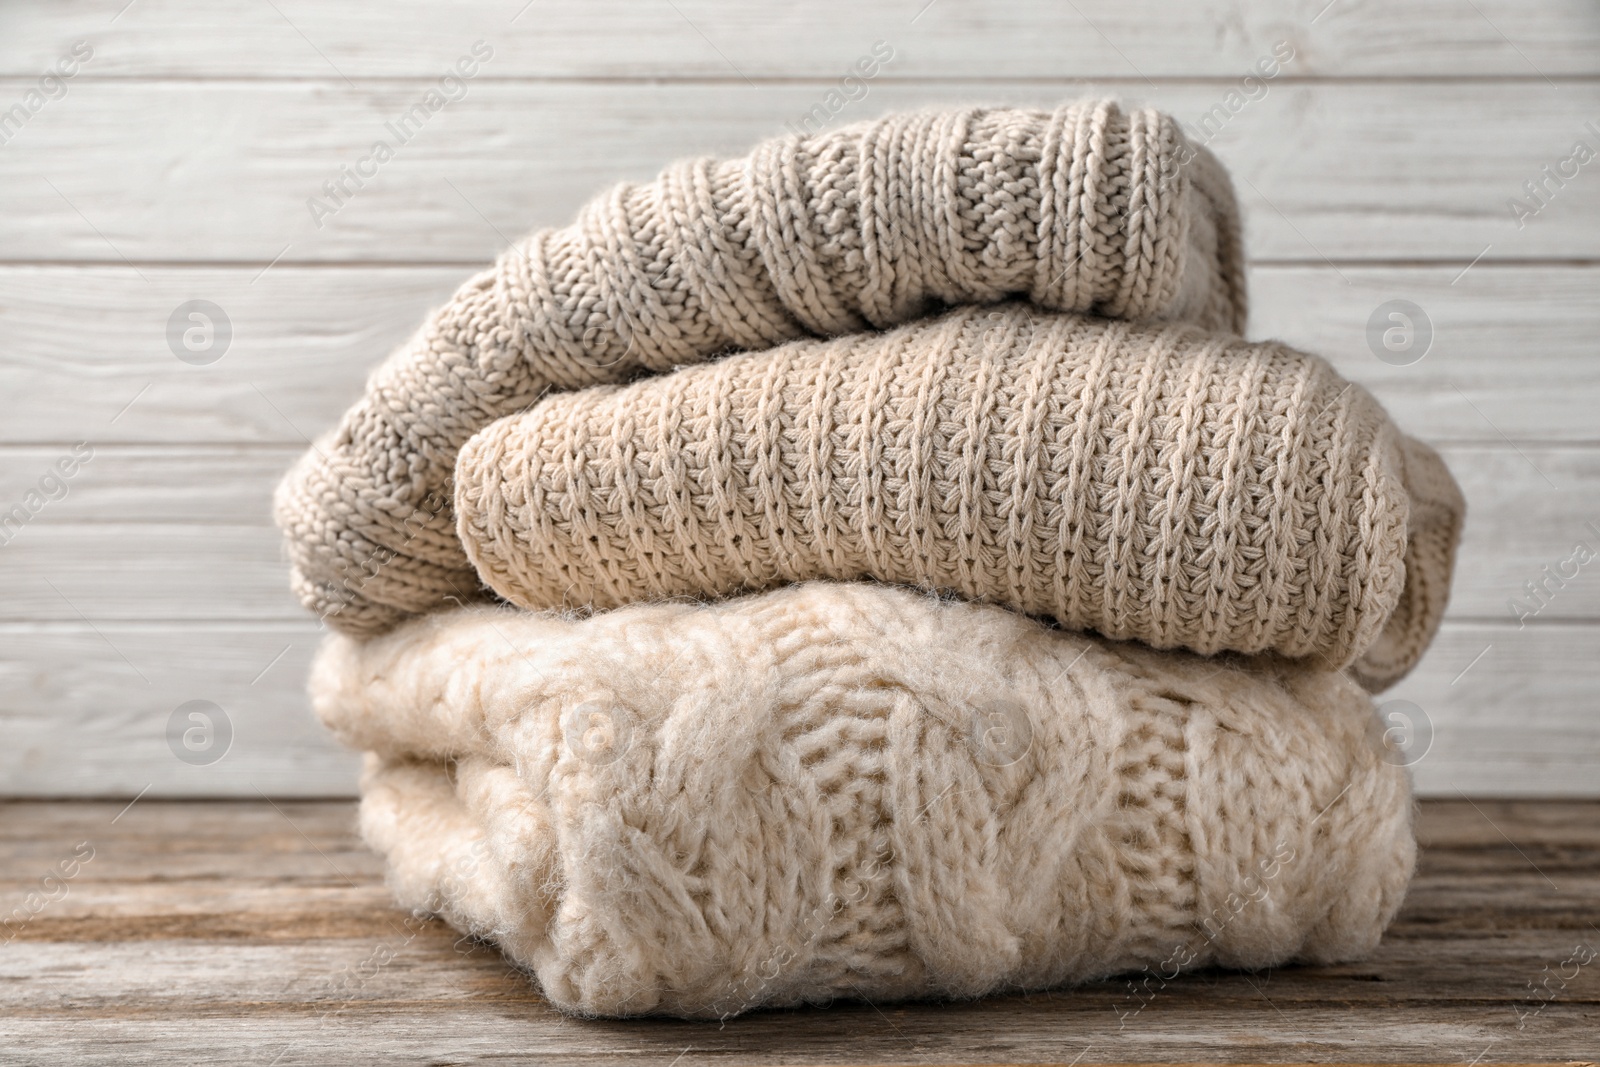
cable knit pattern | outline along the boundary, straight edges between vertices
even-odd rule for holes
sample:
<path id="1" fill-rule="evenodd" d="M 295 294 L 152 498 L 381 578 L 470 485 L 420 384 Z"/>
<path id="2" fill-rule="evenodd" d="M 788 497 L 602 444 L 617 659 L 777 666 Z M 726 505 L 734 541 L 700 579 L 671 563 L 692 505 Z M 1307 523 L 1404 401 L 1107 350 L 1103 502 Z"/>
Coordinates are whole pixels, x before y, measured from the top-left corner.
<path id="1" fill-rule="evenodd" d="M 888 333 L 799 342 L 631 384 L 553 397 L 480 433 L 461 452 L 455 483 L 460 536 L 483 581 L 508 600 L 531 609 L 615 606 L 663 597 L 722 595 L 814 578 L 883 580 L 951 592 L 1155 647 L 1316 657 L 1322 666 L 1342 668 L 1378 644 L 1363 677 L 1380 687 L 1412 667 L 1442 615 L 1462 505 L 1452 480 L 1432 450 L 1404 439 L 1366 390 L 1342 380 L 1324 361 L 1275 343 L 1252 344 L 1182 325 L 1148 327 L 1006 306 L 963 309 Z M 1411 511 L 1410 482 L 1426 476 L 1435 508 Z M 1407 614 L 1385 631 L 1404 598 Z"/>
<path id="2" fill-rule="evenodd" d="M 464 932 L 496 940 L 564 1010 L 597 1015 L 727 1016 L 752 1008 L 861 997 L 877 1000 L 1052 987 L 1148 966 L 1165 974 L 1214 964 L 1255 968 L 1356 958 L 1371 950 L 1398 907 L 1414 863 L 1408 774 L 1388 750 L 1367 696 L 1344 674 L 1167 653 L 1052 630 L 1011 612 L 877 585 L 813 583 L 715 605 L 644 604 L 579 621 L 483 607 L 435 615 L 368 642 L 330 636 L 313 670 L 313 692 L 320 717 L 348 743 L 369 750 L 360 821 L 367 842 L 385 856 L 401 904 L 441 914 Z"/>
<path id="3" fill-rule="evenodd" d="M 819 134 L 768 141 L 743 160 L 687 160 L 649 184 L 622 184 L 587 205 L 574 226 L 532 234 L 471 280 L 372 376 L 362 400 L 286 475 L 275 501 L 300 599 L 339 630 L 378 633 L 406 616 L 477 596 L 477 583 L 454 535 L 449 481 L 458 448 L 476 431 L 554 391 L 620 381 L 742 349 L 760 348 L 808 334 L 832 335 L 909 321 L 937 303 L 990 302 L 1021 294 L 1043 307 L 1141 319 L 1183 319 L 1220 329 L 1243 330 L 1245 295 L 1236 206 L 1226 174 L 1206 149 L 1188 147 L 1173 120 L 1154 111 L 1089 101 L 1053 111 L 973 110 L 901 115 Z"/>

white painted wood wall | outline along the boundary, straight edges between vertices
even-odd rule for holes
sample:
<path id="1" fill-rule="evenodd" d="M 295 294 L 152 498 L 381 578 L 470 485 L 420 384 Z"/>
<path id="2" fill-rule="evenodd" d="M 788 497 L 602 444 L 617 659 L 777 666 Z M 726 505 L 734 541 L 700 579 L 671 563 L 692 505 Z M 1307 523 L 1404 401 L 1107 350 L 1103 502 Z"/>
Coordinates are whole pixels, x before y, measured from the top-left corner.
<path id="1" fill-rule="evenodd" d="M 838 121 L 936 102 L 1052 103 L 1093 92 L 1151 102 L 1195 123 L 1283 40 L 1296 56 L 1210 143 L 1232 169 L 1247 213 L 1255 337 L 1276 336 L 1325 355 L 1380 396 L 1406 427 L 1444 450 L 1472 507 L 1448 624 L 1419 671 L 1389 695 L 1422 707 L 1435 735 L 1415 774 L 1424 794 L 1600 794 L 1600 561 L 1583 568 L 1523 627 L 1507 603 L 1582 541 L 1600 551 L 1600 159 L 1583 167 L 1520 227 L 1507 203 L 1584 141 L 1600 151 L 1600 7 L 1591 0 L 1219 0 L 705 2 L 694 0 L 318 3 L 311 0 L 85 0 L 0 6 L 0 109 L 41 102 L 0 146 L 0 510 L 19 503 L 75 441 L 90 442 L 94 455 L 0 552 L 0 794 L 332 795 L 353 790 L 355 760 L 324 737 L 301 692 L 317 631 L 290 596 L 267 503 L 276 476 L 358 393 L 366 371 L 514 233 L 566 222 L 586 195 L 619 178 L 647 178 L 674 156 L 742 150 L 808 109 L 879 39 L 896 54 Z M 334 216 L 315 226 L 306 203 L 479 39 L 494 49 L 476 78 Z M 1422 306 L 1435 329 L 1431 351 L 1410 367 L 1380 363 L 1366 342 L 1368 316 L 1392 298 Z M 226 757 L 203 767 L 179 761 L 165 739 L 172 711 L 197 698 L 224 708 L 233 736 Z M 224 308 L 233 336 L 221 360 L 200 367 L 175 359 L 166 330 L 175 307 L 196 298 Z M 39 79 L 81 40 L 93 50 L 61 91 Z"/>

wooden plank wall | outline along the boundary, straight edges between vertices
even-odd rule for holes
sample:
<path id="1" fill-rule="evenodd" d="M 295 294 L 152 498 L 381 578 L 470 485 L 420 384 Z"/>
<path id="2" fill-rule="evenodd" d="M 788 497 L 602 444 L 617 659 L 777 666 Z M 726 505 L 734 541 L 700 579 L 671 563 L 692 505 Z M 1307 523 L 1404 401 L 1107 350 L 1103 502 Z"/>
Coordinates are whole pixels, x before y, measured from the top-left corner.
<path id="1" fill-rule="evenodd" d="M 21 500 L 77 441 L 93 448 L 65 490 L 0 550 L 0 790 L 25 795 L 337 795 L 351 792 L 355 761 L 323 737 L 301 694 L 317 631 L 291 599 L 267 505 L 275 477 L 356 395 L 368 369 L 515 232 L 565 222 L 593 190 L 695 152 L 735 153 L 808 110 L 878 40 L 895 55 L 837 122 L 938 102 L 1050 104 L 1093 92 L 1150 102 L 1196 124 L 1282 41 L 1295 55 L 1209 142 L 1234 172 L 1247 215 L 1255 336 L 1276 336 L 1321 353 L 1378 394 L 1408 429 L 1443 449 L 1472 507 L 1450 620 L 1419 671 L 1389 695 L 1422 708 L 1433 742 L 1414 768 L 1424 794 L 1600 795 L 1600 564 L 1584 567 L 1520 625 L 1507 603 L 1585 542 L 1600 551 L 1600 159 L 1550 181 L 1579 140 L 1600 152 L 1600 10 L 1589 0 L 1305 0 L 994 2 L 963 0 L 717 4 L 699 0 L 315 3 L 310 0 L 75 0 L 0 8 L 0 110 L 40 102 L 17 128 L 0 128 L 0 511 Z M 306 204 L 478 40 L 493 51 L 474 78 L 337 213 L 316 222 Z M 1365 339 L 1373 309 L 1394 298 L 1420 305 L 1435 330 L 1427 357 L 1404 368 L 1379 361 Z M 196 298 L 223 307 L 233 334 L 223 358 L 200 367 L 176 359 L 165 336 L 173 309 Z M 202 767 L 176 759 L 166 738 L 174 709 L 196 698 L 223 708 L 233 736 L 225 758 Z M 40 82 L 65 57 L 74 77 Z M 1529 201 L 1523 183 L 1544 181 L 1542 202 Z M 1516 219 L 1513 196 L 1540 210 Z"/>

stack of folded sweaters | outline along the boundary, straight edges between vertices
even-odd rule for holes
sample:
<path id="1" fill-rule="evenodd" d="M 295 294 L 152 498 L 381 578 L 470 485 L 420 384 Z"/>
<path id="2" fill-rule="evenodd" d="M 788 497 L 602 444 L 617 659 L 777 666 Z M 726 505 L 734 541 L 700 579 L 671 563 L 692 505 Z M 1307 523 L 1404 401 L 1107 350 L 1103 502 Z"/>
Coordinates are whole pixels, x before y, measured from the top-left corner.
<path id="1" fill-rule="evenodd" d="M 332 627 L 311 680 L 317 712 L 341 739 L 366 751 L 360 823 L 402 902 L 499 944 L 560 1007 L 585 1014 L 723 1017 L 758 1006 L 1029 990 L 1129 971 L 1351 959 L 1371 950 L 1400 903 L 1414 863 L 1409 776 L 1385 742 L 1369 696 L 1412 668 L 1436 630 L 1447 594 L 1464 503 L 1441 459 L 1317 356 L 1241 338 L 1247 312 L 1237 209 L 1226 172 L 1160 112 L 1089 101 L 1050 111 L 984 110 L 913 114 L 761 145 L 745 159 L 684 161 L 646 185 L 622 184 L 588 204 L 573 227 L 532 233 L 469 282 L 370 378 L 364 396 L 285 478 L 276 499 L 300 597 Z"/>

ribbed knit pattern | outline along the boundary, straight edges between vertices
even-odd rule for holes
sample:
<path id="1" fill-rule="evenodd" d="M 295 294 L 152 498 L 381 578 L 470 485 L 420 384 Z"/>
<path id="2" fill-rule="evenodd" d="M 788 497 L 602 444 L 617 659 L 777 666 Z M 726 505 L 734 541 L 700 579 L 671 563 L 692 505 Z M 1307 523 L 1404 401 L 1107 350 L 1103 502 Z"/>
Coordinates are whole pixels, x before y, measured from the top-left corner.
<path id="1" fill-rule="evenodd" d="M 875 579 L 951 592 L 1157 647 L 1314 657 L 1322 667 L 1344 667 L 1385 638 L 1367 672 L 1377 686 L 1408 671 L 1436 629 L 1448 585 L 1461 503 L 1447 472 L 1427 447 L 1404 439 L 1368 392 L 1341 379 L 1324 361 L 1275 343 L 1256 344 L 1182 325 L 1146 327 L 1009 305 L 966 309 L 888 332 L 800 342 L 631 384 L 553 397 L 480 433 L 462 450 L 455 483 L 460 536 L 485 583 L 525 608 L 607 608 L 670 596 L 716 596 L 814 578 Z M 1435 479 L 1427 536 L 1408 537 L 1409 475 Z M 1408 616 L 1386 632 L 1409 585 Z"/>
<path id="2" fill-rule="evenodd" d="M 363 784 L 362 833 L 387 862 L 401 904 L 439 913 L 466 933 L 495 939 L 564 1010 L 601 1015 L 729 1016 L 751 1008 L 862 997 L 877 1000 L 1046 988 L 1142 967 L 1163 975 L 1213 964 L 1255 968 L 1350 959 L 1370 951 L 1398 907 L 1414 862 L 1408 776 L 1386 749 L 1368 698 L 1346 675 L 1198 658 L 1052 631 L 1002 608 L 939 600 L 883 585 L 815 583 L 711 606 L 639 605 L 578 622 L 483 607 L 436 615 L 369 642 L 330 637 L 313 671 L 317 711 L 344 741 L 371 751 Z"/>
<path id="3" fill-rule="evenodd" d="M 1352 666 L 1351 674 L 1370 691 L 1378 692 L 1395 683 L 1416 665 L 1436 634 L 1446 608 L 1466 510 L 1464 495 L 1440 456 L 1425 443 L 1401 435 L 1402 479 L 1408 491 L 1410 507 L 1405 554 L 1405 582 L 1399 602 L 1390 614 L 1380 634 Z"/>
<path id="4" fill-rule="evenodd" d="M 645 185 L 622 184 L 585 206 L 575 226 L 533 233 L 464 285 L 369 381 L 365 395 L 288 473 L 275 498 L 300 599 L 337 629 L 376 634 L 406 616 L 477 596 L 477 583 L 454 536 L 449 482 L 458 449 L 474 432 L 550 392 L 624 380 L 742 348 L 760 348 L 808 334 L 830 335 L 905 322 L 939 303 L 989 302 L 1020 294 L 1042 307 L 1141 319 L 1182 319 L 1219 329 L 1243 330 L 1246 302 L 1236 207 L 1226 174 L 1205 149 L 1188 147 L 1173 120 L 1154 111 L 1089 101 L 1054 111 L 972 110 L 901 115 L 814 135 L 765 142 L 744 160 L 687 160 Z"/>

